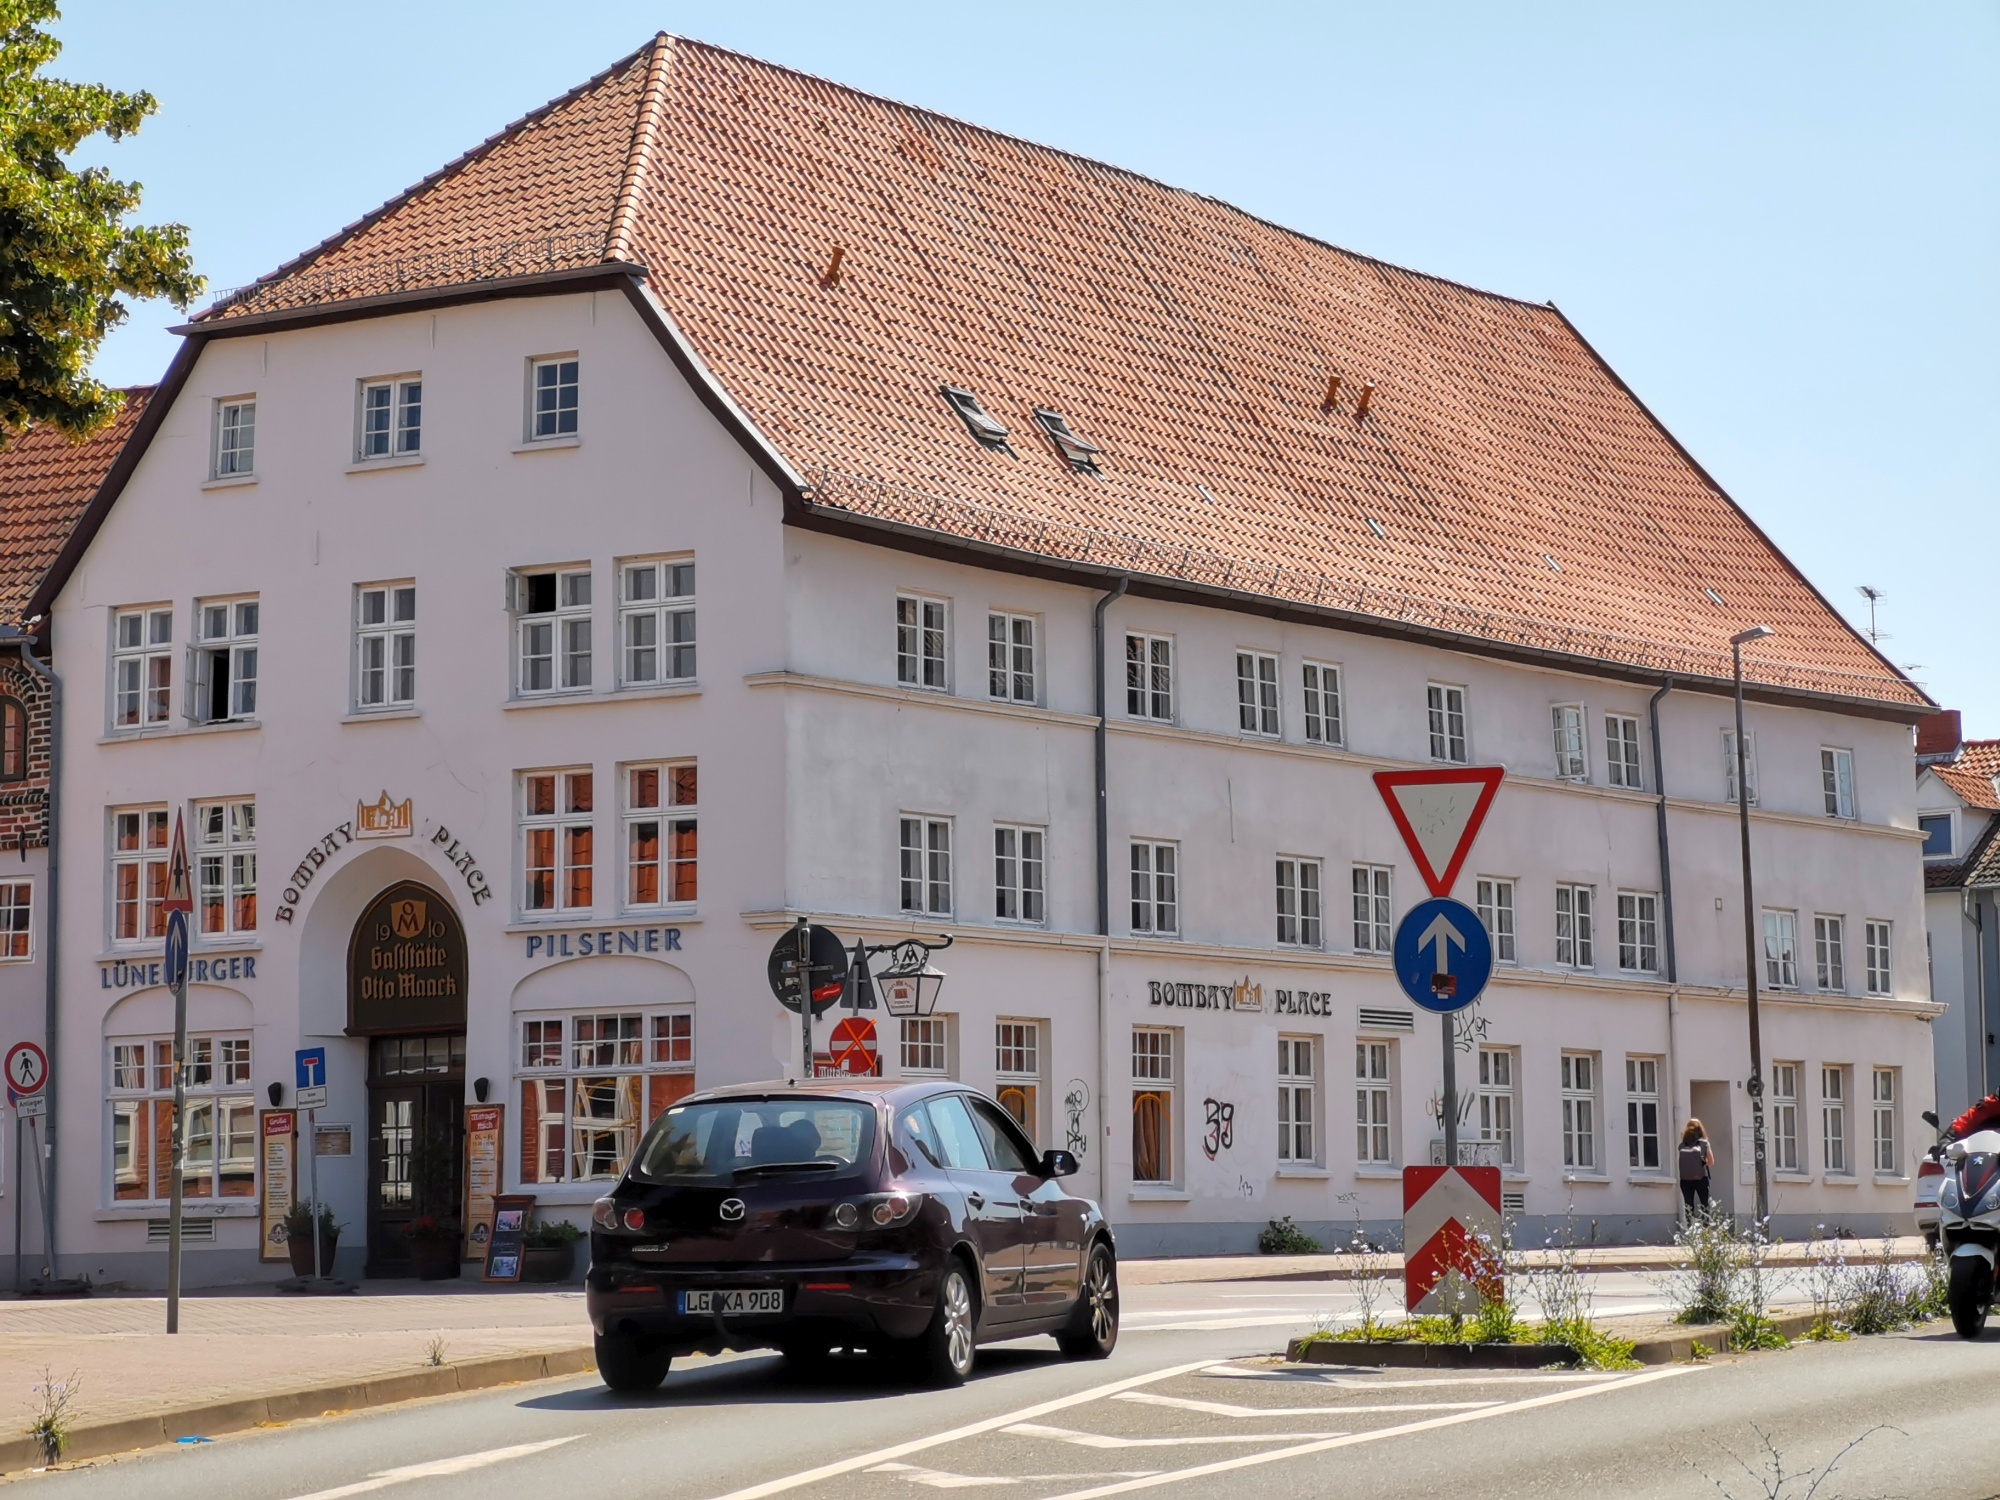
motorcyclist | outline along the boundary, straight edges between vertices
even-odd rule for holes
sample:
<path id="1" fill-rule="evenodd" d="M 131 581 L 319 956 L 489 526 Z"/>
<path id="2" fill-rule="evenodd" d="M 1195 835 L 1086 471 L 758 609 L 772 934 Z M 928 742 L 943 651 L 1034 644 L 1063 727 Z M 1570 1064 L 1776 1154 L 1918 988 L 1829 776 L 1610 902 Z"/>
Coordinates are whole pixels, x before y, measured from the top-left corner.
<path id="1" fill-rule="evenodd" d="M 2000 1094 L 1990 1094 L 1974 1104 L 1952 1121 L 1947 1130 L 1948 1139 L 1961 1140 L 1975 1131 L 1989 1129 L 2000 1129 Z"/>

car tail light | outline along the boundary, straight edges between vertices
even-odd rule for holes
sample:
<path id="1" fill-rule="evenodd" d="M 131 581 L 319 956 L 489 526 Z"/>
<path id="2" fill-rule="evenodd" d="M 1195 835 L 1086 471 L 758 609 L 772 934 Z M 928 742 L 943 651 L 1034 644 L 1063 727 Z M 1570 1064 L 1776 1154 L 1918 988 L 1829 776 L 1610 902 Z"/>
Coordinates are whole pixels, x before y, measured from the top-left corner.
<path id="1" fill-rule="evenodd" d="M 622 1224 L 625 1229 L 636 1232 L 644 1229 L 646 1225 L 646 1215 L 642 1210 L 634 1208 L 625 1210 L 622 1215 Z"/>
<path id="2" fill-rule="evenodd" d="M 907 1222 L 915 1216 L 923 1201 L 922 1194 L 891 1193 L 876 1196 L 866 1201 L 867 1218 L 872 1226 L 880 1228 L 892 1228 Z"/>
<path id="3" fill-rule="evenodd" d="M 1919 1164 L 1918 1175 L 1919 1179 L 1943 1176 L 1943 1169 L 1942 1164 L 1934 1160 L 1926 1159 Z"/>
<path id="4" fill-rule="evenodd" d="M 618 1229 L 618 1212 L 614 1199 L 607 1197 L 596 1199 L 592 1208 L 592 1222 L 594 1227 L 609 1231 Z"/>

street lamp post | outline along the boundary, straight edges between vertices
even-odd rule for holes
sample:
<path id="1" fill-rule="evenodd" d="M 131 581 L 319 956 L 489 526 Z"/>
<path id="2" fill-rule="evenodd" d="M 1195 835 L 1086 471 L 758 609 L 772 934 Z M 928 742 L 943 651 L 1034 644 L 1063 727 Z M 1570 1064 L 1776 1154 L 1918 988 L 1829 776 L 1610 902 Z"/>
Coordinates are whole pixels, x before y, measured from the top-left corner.
<path id="1" fill-rule="evenodd" d="M 1734 689 L 1736 798 L 1738 806 L 1741 853 L 1750 1065 L 1751 1075 L 1746 1085 L 1752 1101 L 1755 1178 L 1755 1218 L 1760 1230 L 1769 1225 L 1769 1185 L 1758 989 L 1758 949 L 1748 805 L 1748 758 L 1744 719 L 1742 646 L 1774 636 L 1774 630 L 1760 624 L 1731 637 Z"/>

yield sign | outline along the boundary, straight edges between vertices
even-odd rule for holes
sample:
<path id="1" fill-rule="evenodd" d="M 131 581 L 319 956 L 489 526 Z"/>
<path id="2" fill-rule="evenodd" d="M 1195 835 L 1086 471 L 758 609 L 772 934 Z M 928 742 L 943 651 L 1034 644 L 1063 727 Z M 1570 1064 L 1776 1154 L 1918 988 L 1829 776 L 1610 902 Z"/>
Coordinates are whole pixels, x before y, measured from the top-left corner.
<path id="1" fill-rule="evenodd" d="M 1505 773 L 1500 767 L 1459 767 L 1435 770 L 1375 773 L 1374 780 L 1432 896 L 1445 897 L 1450 893 Z"/>

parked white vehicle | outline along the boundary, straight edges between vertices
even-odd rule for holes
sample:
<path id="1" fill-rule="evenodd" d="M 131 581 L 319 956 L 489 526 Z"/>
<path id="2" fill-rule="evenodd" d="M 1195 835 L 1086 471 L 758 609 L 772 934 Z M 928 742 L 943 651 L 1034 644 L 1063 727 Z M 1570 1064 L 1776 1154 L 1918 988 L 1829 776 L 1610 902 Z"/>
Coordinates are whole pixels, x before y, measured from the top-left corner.
<path id="1" fill-rule="evenodd" d="M 1981 1130 L 1944 1147 L 1945 1170 L 1939 1191 L 1939 1232 L 1941 1245 L 1949 1260 L 1948 1301 L 1954 1326 L 1962 1338 L 1980 1338 L 1994 1296 L 1996 1253 L 2000 1253 L 2000 1130 Z"/>

